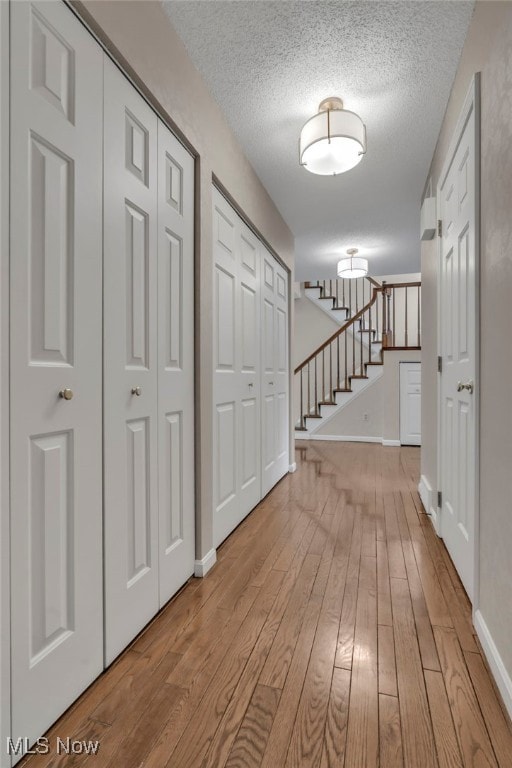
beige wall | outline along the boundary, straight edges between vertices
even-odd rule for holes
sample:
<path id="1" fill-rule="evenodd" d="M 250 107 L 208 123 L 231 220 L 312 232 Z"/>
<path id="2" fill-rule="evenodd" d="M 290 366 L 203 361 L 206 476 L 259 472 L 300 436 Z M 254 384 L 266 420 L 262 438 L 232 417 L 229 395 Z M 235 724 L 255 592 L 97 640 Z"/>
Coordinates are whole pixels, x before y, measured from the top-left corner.
<path id="1" fill-rule="evenodd" d="M 324 342 L 341 327 L 306 296 L 302 295 L 300 299 L 294 299 L 294 321 L 293 330 L 294 336 L 293 353 L 294 367 L 298 366 Z"/>
<path id="2" fill-rule="evenodd" d="M 351 437 L 370 437 L 390 441 L 398 441 L 400 437 L 400 415 L 399 384 L 400 362 L 421 362 L 421 352 L 416 350 L 408 351 L 388 351 L 384 353 L 385 359 L 382 376 L 357 396 L 343 409 L 332 417 L 316 434 Z M 368 418 L 364 418 L 365 413 Z"/>
<path id="3" fill-rule="evenodd" d="M 244 154 L 165 14 L 161 3 L 156 0 L 86 0 L 73 2 L 74 7 L 84 18 L 162 115 L 188 143 L 198 157 L 196 176 L 196 204 L 197 218 L 196 245 L 198 256 L 196 271 L 196 375 L 199 382 L 198 400 L 196 404 L 197 496 L 197 534 L 196 557 L 201 558 L 212 548 L 212 509 L 213 505 L 212 470 L 212 312 L 212 174 L 216 177 L 252 224 L 289 269 L 293 271 L 294 243 L 292 235 Z"/>
<path id="4" fill-rule="evenodd" d="M 480 341 L 481 347 L 480 394 L 480 588 L 475 601 L 508 674 L 512 678 L 512 516 L 510 506 L 510 468 L 512 464 L 512 409 L 510 403 L 510 383 L 512 376 L 512 345 L 508 340 L 512 319 L 512 100 L 512 2 L 477 2 L 435 153 L 430 174 L 435 189 L 457 119 L 474 73 L 481 70 L 481 180 Z M 437 397 L 436 354 L 436 319 L 437 241 L 423 245 L 422 258 L 423 302 L 423 391 L 432 396 L 423 398 L 423 440 L 422 471 L 433 488 L 437 488 L 436 465 L 436 411 Z"/>

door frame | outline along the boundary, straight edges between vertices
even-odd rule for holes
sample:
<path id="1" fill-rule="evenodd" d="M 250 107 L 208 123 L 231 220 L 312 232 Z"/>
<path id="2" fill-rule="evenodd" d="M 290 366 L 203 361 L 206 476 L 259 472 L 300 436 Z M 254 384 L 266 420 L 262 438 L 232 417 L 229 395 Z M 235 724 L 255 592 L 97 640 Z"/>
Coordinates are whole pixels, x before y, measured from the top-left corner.
<path id="1" fill-rule="evenodd" d="M 4 749 L 11 731 L 10 692 L 10 664 L 11 660 L 10 637 L 10 485 L 9 446 L 10 442 L 9 361 L 9 288 L 10 284 L 9 265 L 9 217 L 10 163 L 9 159 L 10 137 L 9 83 L 10 65 L 9 35 L 10 19 L 10 2 L 0 2 L 0 272 L 2 276 L 0 283 L 0 490 L 0 632 L 2 639 L 0 650 L 0 768 L 7 768 L 11 763 Z"/>
<path id="2" fill-rule="evenodd" d="M 481 120 L 481 79 L 480 72 L 476 72 L 472 79 L 443 162 L 442 171 L 438 179 L 436 192 L 438 220 L 440 216 L 440 191 L 443 180 L 447 174 L 469 117 L 474 113 L 475 187 L 475 267 L 474 346 L 475 375 L 474 404 L 474 426 L 473 435 L 475 450 L 475 459 L 473 489 L 474 499 L 473 598 L 473 617 L 477 611 L 479 601 L 480 503 L 480 327 L 480 262 L 481 248 L 480 225 L 480 174 L 481 152 L 480 132 Z M 438 489 L 442 494 L 442 467 L 443 463 L 442 444 L 442 373 L 437 372 L 437 481 Z M 442 348 L 441 344 L 442 320 L 441 292 L 442 238 L 438 236 L 437 251 L 437 354 L 441 355 Z M 436 516 L 433 521 L 436 532 L 443 539 L 442 509 L 436 502 Z"/>

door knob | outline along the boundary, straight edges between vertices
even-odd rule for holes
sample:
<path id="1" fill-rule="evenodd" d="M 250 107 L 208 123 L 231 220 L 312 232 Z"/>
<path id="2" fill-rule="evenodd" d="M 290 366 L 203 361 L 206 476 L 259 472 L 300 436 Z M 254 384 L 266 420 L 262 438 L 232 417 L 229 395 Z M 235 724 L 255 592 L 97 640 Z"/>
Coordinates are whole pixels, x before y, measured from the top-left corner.
<path id="1" fill-rule="evenodd" d="M 73 391 L 69 388 L 65 388 L 59 391 L 59 397 L 66 400 L 71 400 L 73 397 Z"/>
<path id="2" fill-rule="evenodd" d="M 269 381 L 269 385 L 272 386 L 274 385 L 274 382 L 273 381 Z"/>
<path id="3" fill-rule="evenodd" d="M 457 391 L 460 392 L 464 390 L 466 390 L 471 394 L 472 394 L 474 389 L 474 385 L 472 380 L 468 381 L 470 382 L 464 383 L 463 383 L 459 381 L 457 385 Z"/>
<path id="4" fill-rule="evenodd" d="M 132 387 L 131 391 L 132 395 L 139 396 L 140 396 L 142 392 L 142 388 L 139 386 L 134 386 L 136 387 Z"/>
<path id="5" fill-rule="evenodd" d="M 248 385 L 249 388 L 253 388 L 253 383 L 251 382 L 249 382 Z"/>

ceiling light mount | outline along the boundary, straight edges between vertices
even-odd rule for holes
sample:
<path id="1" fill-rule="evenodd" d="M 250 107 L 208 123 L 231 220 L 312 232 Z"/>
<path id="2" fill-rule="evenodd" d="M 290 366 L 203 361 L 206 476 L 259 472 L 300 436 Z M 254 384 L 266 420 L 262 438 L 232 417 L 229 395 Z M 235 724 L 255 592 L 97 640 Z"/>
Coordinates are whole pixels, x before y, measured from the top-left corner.
<path id="1" fill-rule="evenodd" d="M 322 100 L 319 105 L 318 110 L 319 114 L 321 112 L 336 110 L 343 110 L 343 101 L 340 97 L 333 96 Z"/>
<path id="2" fill-rule="evenodd" d="M 353 279 L 367 276 L 368 270 L 368 260 L 357 256 L 358 252 L 358 248 L 351 248 L 347 250 L 348 258 L 343 259 L 338 262 L 337 272 L 338 277 L 344 279 Z"/>
<path id="3" fill-rule="evenodd" d="M 366 151 L 366 129 L 360 117 L 355 113 L 345 109 L 342 99 L 332 95 L 320 102 L 318 113 L 308 120 L 302 128 L 299 141 L 299 163 L 309 171 L 319 175 L 337 175 L 349 170 L 359 163 Z"/>

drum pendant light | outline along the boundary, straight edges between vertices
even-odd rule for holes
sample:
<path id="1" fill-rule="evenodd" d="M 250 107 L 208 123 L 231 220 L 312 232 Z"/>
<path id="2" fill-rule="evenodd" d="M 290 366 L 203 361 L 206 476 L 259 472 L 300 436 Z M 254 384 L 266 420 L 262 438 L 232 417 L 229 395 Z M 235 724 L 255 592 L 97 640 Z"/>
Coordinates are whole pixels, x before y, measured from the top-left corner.
<path id="1" fill-rule="evenodd" d="M 335 175 L 343 173 L 351 169 L 359 163 L 366 151 L 366 129 L 360 117 L 356 113 L 343 109 L 343 101 L 337 97 L 330 97 L 320 102 L 318 114 L 308 120 L 303 127 L 300 135 L 299 146 L 299 163 L 310 172 L 321 175 Z"/>
<path id="2" fill-rule="evenodd" d="M 355 256 L 358 252 L 358 248 L 351 248 L 347 250 L 348 258 L 338 261 L 337 272 L 338 277 L 346 279 L 352 279 L 366 276 L 368 272 L 368 263 L 367 259 Z"/>

